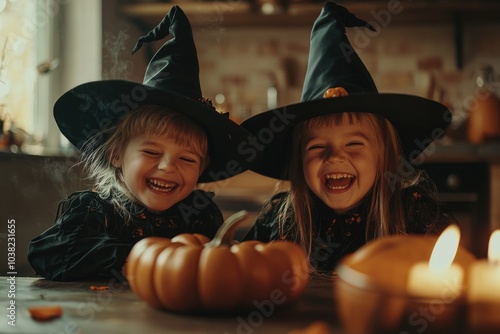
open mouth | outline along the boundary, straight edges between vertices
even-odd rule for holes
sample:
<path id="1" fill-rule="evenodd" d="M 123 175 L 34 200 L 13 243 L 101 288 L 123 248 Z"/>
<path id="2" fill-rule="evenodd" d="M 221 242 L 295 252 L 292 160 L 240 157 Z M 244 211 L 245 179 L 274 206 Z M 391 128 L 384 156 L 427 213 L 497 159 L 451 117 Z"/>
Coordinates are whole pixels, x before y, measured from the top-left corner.
<path id="1" fill-rule="evenodd" d="M 179 184 L 173 183 L 168 183 L 155 179 L 147 179 L 146 182 L 149 187 L 156 191 L 163 192 L 169 192 L 177 188 Z"/>
<path id="2" fill-rule="evenodd" d="M 335 174 L 331 174 L 325 175 L 325 185 L 328 189 L 333 190 L 345 190 L 349 188 L 353 183 L 355 179 L 355 176 L 350 174 L 342 173 L 337 173 Z"/>

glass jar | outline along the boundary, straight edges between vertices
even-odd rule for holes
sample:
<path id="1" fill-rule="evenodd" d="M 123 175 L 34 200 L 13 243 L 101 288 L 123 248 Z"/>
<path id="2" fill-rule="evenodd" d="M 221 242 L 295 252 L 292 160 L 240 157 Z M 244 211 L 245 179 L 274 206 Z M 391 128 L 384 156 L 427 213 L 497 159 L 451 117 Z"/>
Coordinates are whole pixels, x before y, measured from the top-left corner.
<path id="1" fill-rule="evenodd" d="M 488 141 L 500 139 L 500 99 L 496 93 L 493 68 L 490 66 L 486 66 L 477 72 L 475 80 L 476 86 L 474 94 L 474 102 L 470 108 L 467 132 L 467 136 L 469 141 L 476 144 L 484 143 Z"/>

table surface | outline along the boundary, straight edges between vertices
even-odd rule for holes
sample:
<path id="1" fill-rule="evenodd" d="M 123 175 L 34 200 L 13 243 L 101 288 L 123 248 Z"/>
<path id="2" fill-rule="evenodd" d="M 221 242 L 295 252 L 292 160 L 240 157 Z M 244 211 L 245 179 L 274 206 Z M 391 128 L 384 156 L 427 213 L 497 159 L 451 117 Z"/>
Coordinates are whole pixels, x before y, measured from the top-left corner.
<path id="1" fill-rule="evenodd" d="M 12 280 L 4 276 L 0 276 L 0 304 L 4 314 L 0 319 L 0 333 L 44 333 L 107 333 L 133 334 L 166 333 L 236 333 L 240 334 L 263 333 L 281 334 L 303 329 L 317 321 L 325 321 L 329 326 L 332 333 L 343 334 L 336 316 L 333 293 L 333 280 L 312 278 L 309 285 L 300 298 L 289 305 L 278 307 L 259 308 L 237 314 L 223 316 L 183 315 L 156 309 L 151 307 L 132 292 L 128 286 L 123 284 L 117 279 L 99 282 L 54 282 L 39 278 L 27 277 L 15 277 L 15 291 L 12 291 Z M 62 317 L 46 322 L 39 322 L 32 319 L 28 310 L 29 306 L 58 305 L 63 309 Z M 8 324 L 9 305 L 15 300 L 15 327 Z M 109 290 L 91 290 L 91 285 L 100 286 L 107 285 Z M 9 290 L 15 294 L 13 297 Z"/>

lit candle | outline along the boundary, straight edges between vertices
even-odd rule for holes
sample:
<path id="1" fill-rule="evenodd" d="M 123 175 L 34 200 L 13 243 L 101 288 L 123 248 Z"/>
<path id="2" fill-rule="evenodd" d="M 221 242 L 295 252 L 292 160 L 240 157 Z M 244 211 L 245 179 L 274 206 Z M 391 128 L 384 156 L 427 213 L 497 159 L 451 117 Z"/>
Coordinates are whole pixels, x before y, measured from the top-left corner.
<path id="1" fill-rule="evenodd" d="M 469 300 L 472 302 L 493 302 L 500 303 L 500 230 L 495 230 L 492 234 L 490 238 L 488 252 L 488 260 L 479 260 L 471 266 L 470 273 L 470 281 L 468 293 Z"/>
<path id="2" fill-rule="evenodd" d="M 464 274 L 462 267 L 457 264 L 452 263 L 454 259 L 459 245 L 460 237 L 460 231 L 457 225 L 449 225 L 439 237 L 432 252 L 429 262 L 418 262 L 410 268 L 408 279 L 408 294 L 414 296 L 428 298 L 439 298 L 448 301 L 456 299 L 461 294 Z"/>
<path id="3" fill-rule="evenodd" d="M 468 313 L 469 321 L 470 331 L 476 333 L 499 333 L 500 327 L 500 230 L 495 230 L 490 237 L 488 252 L 488 260 L 480 260 L 472 264 L 470 268 L 470 276 L 469 281 L 468 296 L 470 304 Z"/>

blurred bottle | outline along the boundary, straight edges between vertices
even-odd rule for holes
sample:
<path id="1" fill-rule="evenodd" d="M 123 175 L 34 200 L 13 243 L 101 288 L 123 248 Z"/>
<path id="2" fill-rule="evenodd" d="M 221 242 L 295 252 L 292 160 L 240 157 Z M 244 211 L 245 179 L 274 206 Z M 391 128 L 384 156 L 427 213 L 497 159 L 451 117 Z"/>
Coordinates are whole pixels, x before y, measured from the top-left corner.
<path id="1" fill-rule="evenodd" d="M 267 109 L 275 109 L 278 105 L 278 91 L 276 81 L 276 79 L 274 75 L 270 75 L 269 78 L 270 82 L 268 87 L 267 90 Z"/>
<path id="2" fill-rule="evenodd" d="M 495 86 L 493 68 L 490 66 L 485 66 L 476 74 L 476 81 L 475 100 L 470 110 L 468 123 L 467 134 L 468 140 L 473 143 L 478 144 L 491 140 L 500 139 L 500 100 L 495 91 Z"/>

